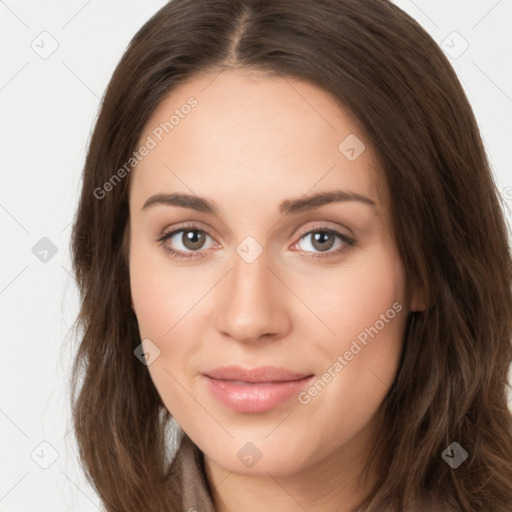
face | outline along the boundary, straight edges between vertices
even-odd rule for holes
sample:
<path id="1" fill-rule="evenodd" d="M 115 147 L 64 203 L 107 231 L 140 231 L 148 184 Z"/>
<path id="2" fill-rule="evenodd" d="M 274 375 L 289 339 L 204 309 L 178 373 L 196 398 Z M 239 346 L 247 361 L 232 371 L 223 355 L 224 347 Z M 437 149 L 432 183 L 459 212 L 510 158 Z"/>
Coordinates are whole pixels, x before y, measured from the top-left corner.
<path id="1" fill-rule="evenodd" d="M 407 299 L 405 275 L 391 232 L 388 199 L 379 185 L 378 164 L 355 119 L 322 90 L 300 81 L 244 71 L 226 71 L 220 74 L 205 74 L 179 86 L 157 107 L 139 140 L 140 159 L 130 176 L 130 238 L 129 261 L 132 300 L 148 362 L 148 371 L 168 411 L 209 460 L 234 473 L 288 475 L 336 457 L 360 457 L 371 442 L 380 405 L 396 375 L 407 314 L 412 306 Z"/>

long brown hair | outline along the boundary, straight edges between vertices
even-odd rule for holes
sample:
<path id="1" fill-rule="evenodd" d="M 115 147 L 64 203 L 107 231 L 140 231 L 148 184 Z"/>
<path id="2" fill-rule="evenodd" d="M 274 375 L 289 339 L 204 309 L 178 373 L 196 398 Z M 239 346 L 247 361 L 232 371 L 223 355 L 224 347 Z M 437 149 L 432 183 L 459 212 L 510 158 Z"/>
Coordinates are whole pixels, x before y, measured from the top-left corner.
<path id="1" fill-rule="evenodd" d="M 407 321 L 404 348 L 397 376 L 385 399 L 383 424 L 367 467 L 379 461 L 379 481 L 358 510 L 372 512 L 384 510 L 404 511 L 414 496 L 436 497 L 447 511 L 512 511 L 512 416 L 507 403 L 508 372 L 512 362 L 512 332 L 511 260 L 502 206 L 472 109 L 454 70 L 434 40 L 411 17 L 386 0 L 173 0 L 160 9 L 135 35 L 117 67 L 105 93 L 86 159 L 81 195 L 72 234 L 73 265 L 82 300 L 76 327 L 80 339 L 71 377 L 73 423 L 82 464 L 108 512 L 179 511 L 179 482 L 168 482 L 165 429 L 171 419 L 145 367 L 132 353 L 141 342 L 136 318 L 131 308 L 127 255 L 129 174 L 100 199 L 96 193 L 131 156 L 148 117 L 174 87 L 202 72 L 238 68 L 259 70 L 308 81 L 328 92 L 357 118 L 379 161 L 390 197 L 392 226 L 411 290 L 422 290 L 428 309 L 411 313 Z M 464 463 L 454 470 L 440 455 L 455 441 L 469 454 Z"/>

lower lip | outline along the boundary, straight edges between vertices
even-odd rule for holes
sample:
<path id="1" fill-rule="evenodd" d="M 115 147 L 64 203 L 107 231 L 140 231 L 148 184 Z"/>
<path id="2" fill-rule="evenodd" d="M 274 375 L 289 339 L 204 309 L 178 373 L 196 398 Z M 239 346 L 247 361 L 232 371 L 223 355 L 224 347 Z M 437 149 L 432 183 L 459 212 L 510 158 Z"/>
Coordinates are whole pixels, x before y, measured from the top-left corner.
<path id="1" fill-rule="evenodd" d="M 257 383 L 253 384 L 223 380 L 217 380 L 207 376 L 203 376 L 209 389 L 212 393 L 221 403 L 237 412 L 252 413 L 258 413 L 268 411 L 287 401 L 292 397 L 300 392 L 311 380 L 313 376 L 293 381 L 266 383 Z"/>

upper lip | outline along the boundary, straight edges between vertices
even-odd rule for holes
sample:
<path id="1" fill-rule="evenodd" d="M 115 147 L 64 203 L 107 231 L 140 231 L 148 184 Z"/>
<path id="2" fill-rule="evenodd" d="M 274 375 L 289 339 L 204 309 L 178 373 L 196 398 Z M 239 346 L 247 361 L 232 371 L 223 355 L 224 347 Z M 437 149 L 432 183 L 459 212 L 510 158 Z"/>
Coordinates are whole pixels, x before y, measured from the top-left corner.
<path id="1" fill-rule="evenodd" d="M 305 378 L 313 375 L 294 371 L 285 368 L 268 366 L 260 367 L 249 369 L 234 365 L 230 365 L 216 368 L 202 373 L 205 375 L 216 380 L 232 380 L 255 383 L 274 382 L 282 382 L 293 381 Z"/>

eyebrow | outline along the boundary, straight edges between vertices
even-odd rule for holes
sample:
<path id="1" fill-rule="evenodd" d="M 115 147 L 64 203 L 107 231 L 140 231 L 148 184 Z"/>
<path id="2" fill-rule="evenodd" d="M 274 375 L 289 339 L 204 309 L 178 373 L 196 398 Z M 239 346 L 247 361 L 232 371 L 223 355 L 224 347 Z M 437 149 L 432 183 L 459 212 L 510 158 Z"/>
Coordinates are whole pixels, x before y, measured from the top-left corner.
<path id="1" fill-rule="evenodd" d="M 315 209 L 327 204 L 342 202 L 356 201 L 375 208 L 377 205 L 372 199 L 354 192 L 335 190 L 336 191 L 323 192 L 304 198 L 284 200 L 280 205 L 279 210 L 282 215 L 287 215 L 294 214 Z M 176 206 L 219 216 L 219 210 L 213 201 L 197 196 L 178 193 L 172 194 L 156 194 L 147 199 L 144 204 L 142 210 L 158 205 Z"/>

